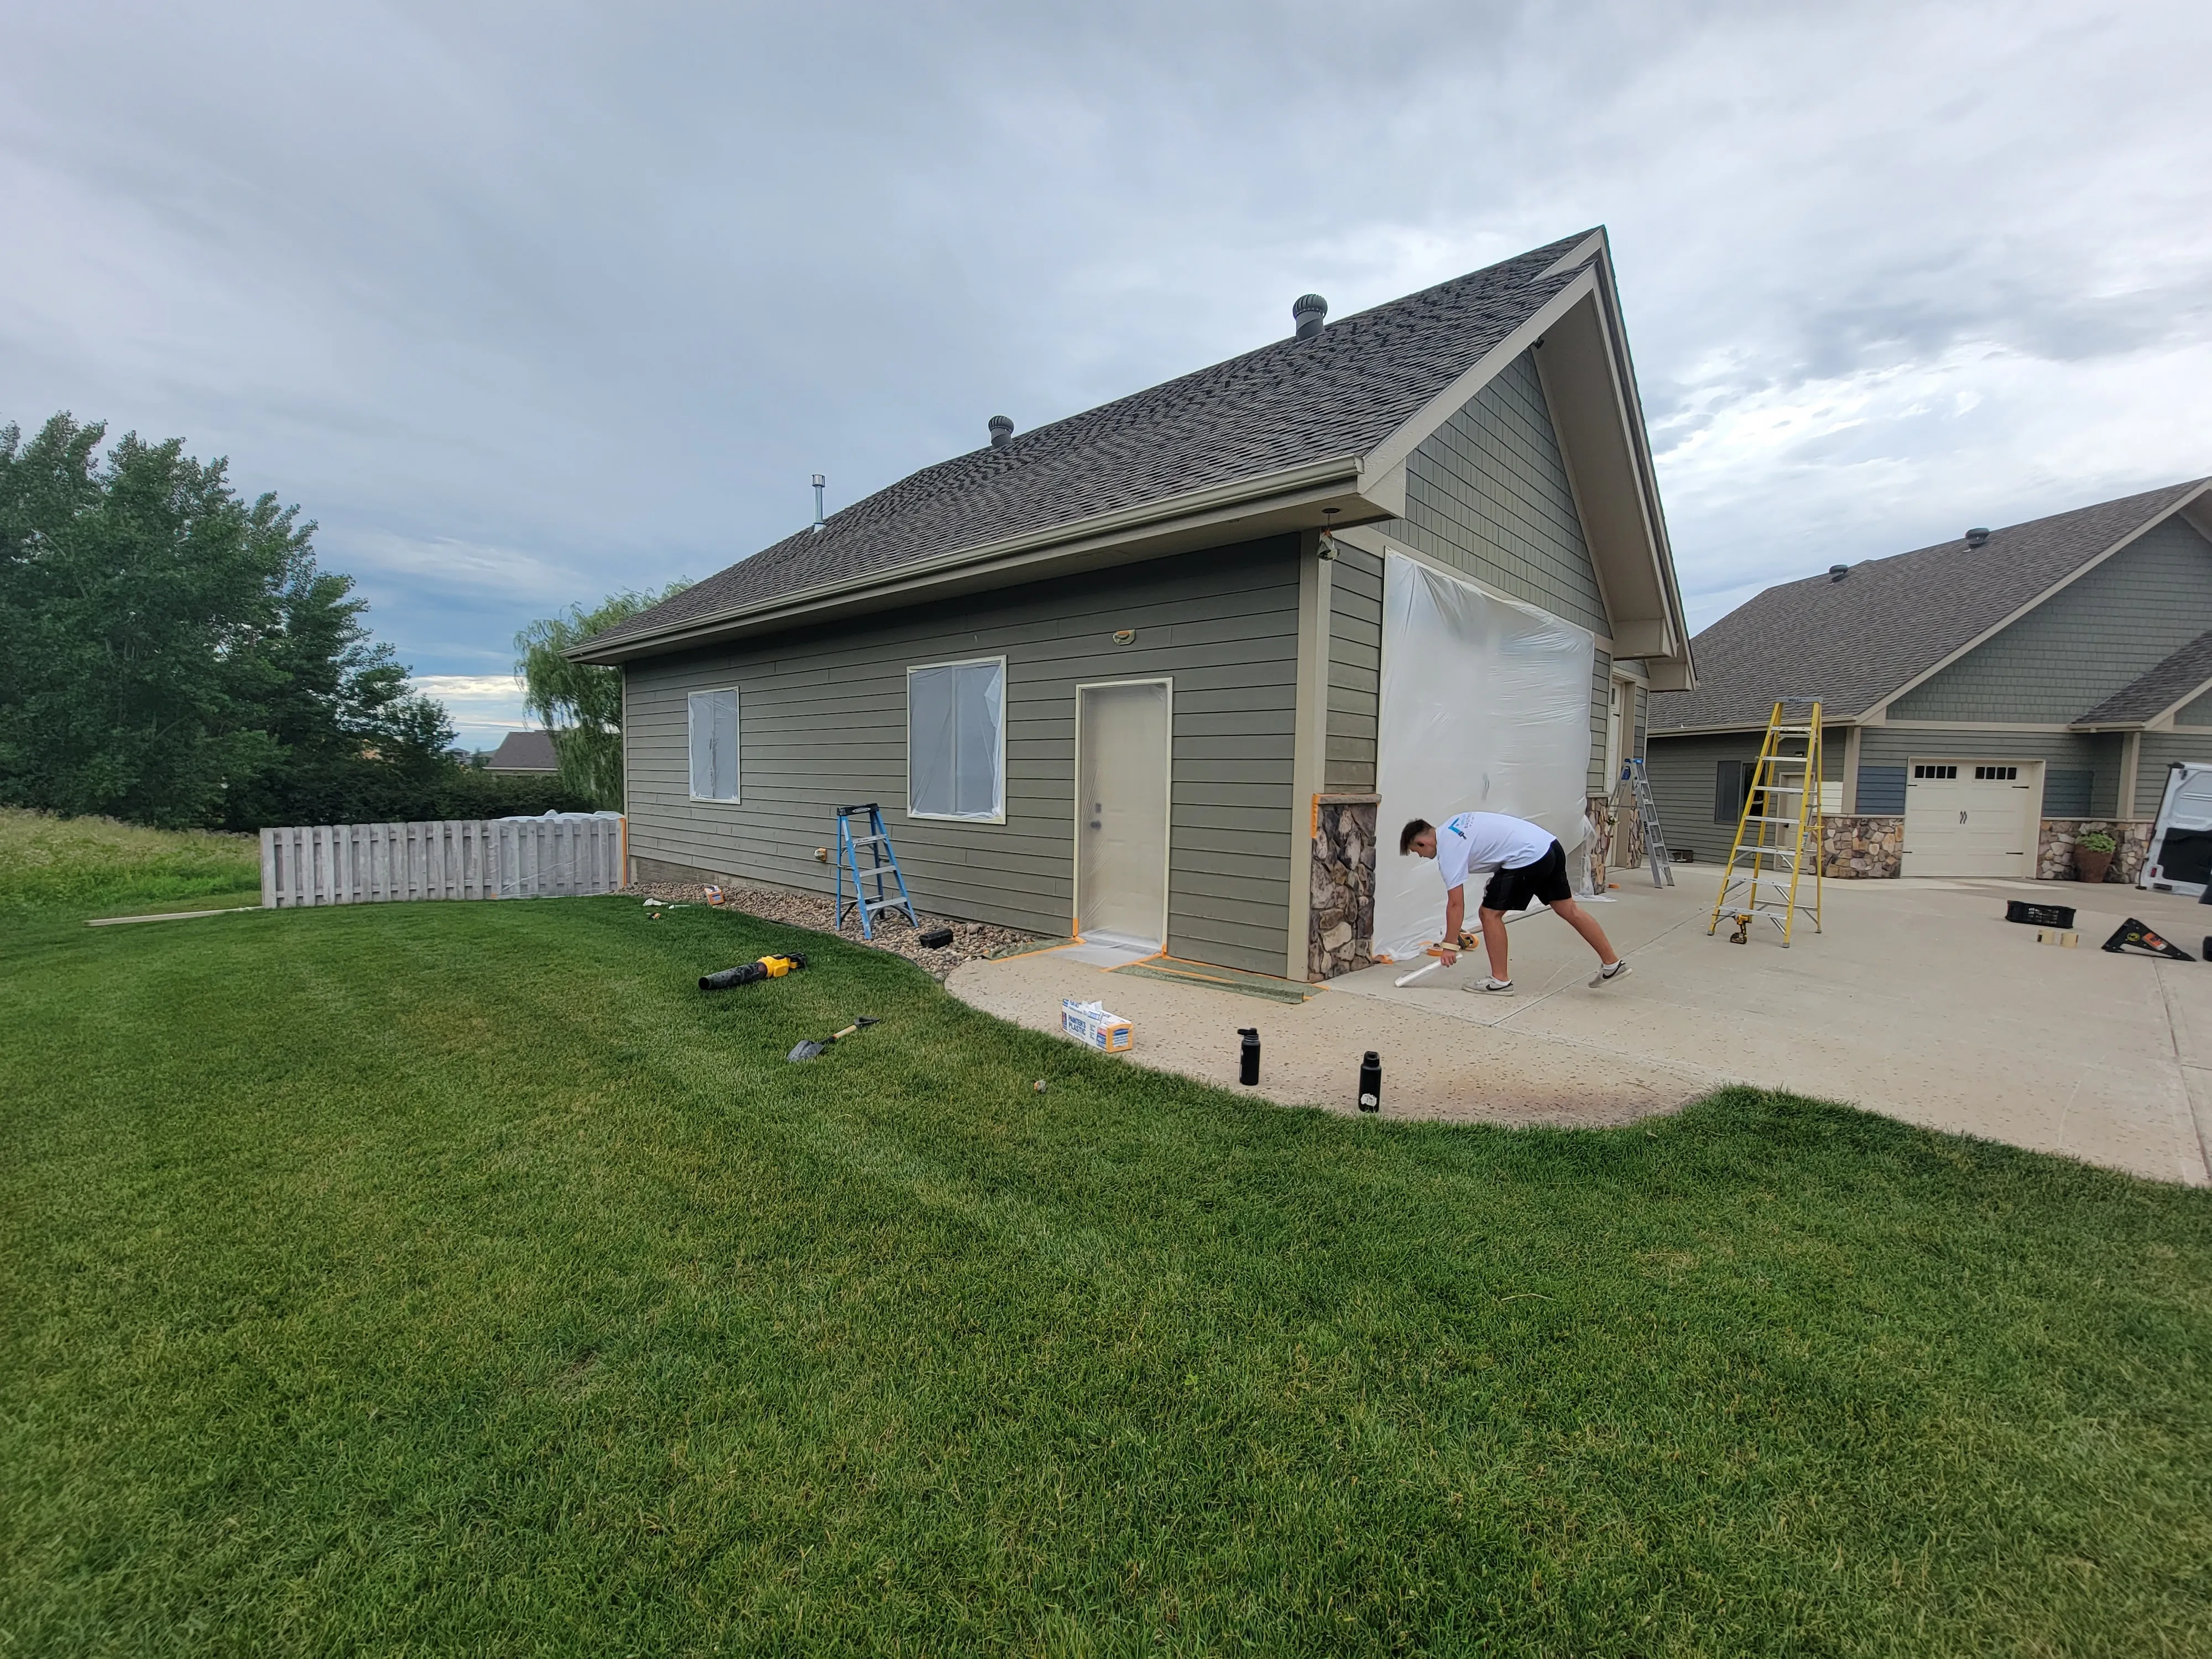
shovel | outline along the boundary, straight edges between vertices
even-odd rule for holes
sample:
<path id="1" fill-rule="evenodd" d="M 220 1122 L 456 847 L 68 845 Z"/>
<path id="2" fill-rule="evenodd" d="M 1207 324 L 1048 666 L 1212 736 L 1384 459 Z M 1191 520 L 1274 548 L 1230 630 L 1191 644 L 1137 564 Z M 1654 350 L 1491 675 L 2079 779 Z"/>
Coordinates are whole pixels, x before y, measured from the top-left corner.
<path id="1" fill-rule="evenodd" d="M 820 1041 L 811 1040 L 801 1042 L 790 1051 L 787 1060 L 793 1063 L 810 1060 L 817 1057 L 839 1041 L 853 1035 L 862 1028 L 880 1023 L 875 1017 L 858 1017 L 853 1024 Z"/>

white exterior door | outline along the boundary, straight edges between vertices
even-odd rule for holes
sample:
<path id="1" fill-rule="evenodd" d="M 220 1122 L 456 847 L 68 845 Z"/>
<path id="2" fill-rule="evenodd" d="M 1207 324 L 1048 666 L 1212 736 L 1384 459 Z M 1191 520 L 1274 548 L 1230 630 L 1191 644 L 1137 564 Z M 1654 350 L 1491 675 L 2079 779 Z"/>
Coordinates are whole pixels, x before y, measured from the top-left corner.
<path id="1" fill-rule="evenodd" d="M 1164 946 L 1168 886 L 1171 690 L 1168 681 L 1146 681 L 1078 687 L 1077 749 L 1076 930 L 1085 939 L 1158 950 Z"/>
<path id="2" fill-rule="evenodd" d="M 1908 766 L 1901 872 L 1906 876 L 1998 877 L 2034 878 L 2035 811 L 2040 799 L 2040 763 L 1985 763 L 1913 760 Z"/>

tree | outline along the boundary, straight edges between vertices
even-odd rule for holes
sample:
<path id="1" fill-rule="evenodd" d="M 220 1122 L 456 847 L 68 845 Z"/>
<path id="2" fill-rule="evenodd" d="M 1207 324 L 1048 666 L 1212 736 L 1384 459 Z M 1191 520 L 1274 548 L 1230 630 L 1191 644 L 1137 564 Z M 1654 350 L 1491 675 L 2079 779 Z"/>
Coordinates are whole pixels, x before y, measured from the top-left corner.
<path id="1" fill-rule="evenodd" d="M 370 636 L 349 577 L 319 568 L 312 547 L 315 526 L 266 493 L 248 505 L 228 485 L 226 461 L 196 462 L 176 439 L 151 446 L 128 434 L 101 457 L 105 427 L 63 412 L 25 445 L 15 425 L 0 426 L 0 802 L 179 827 L 337 821 L 329 805 L 356 799 L 401 803 L 435 784 L 453 737 L 441 706 L 411 693 L 406 670 Z"/>
<path id="2" fill-rule="evenodd" d="M 680 579 L 658 592 L 628 591 L 611 596 L 588 611 L 579 603 L 556 617 L 537 620 L 516 635 L 516 675 L 525 691 L 526 707 L 552 732 L 562 783 L 600 810 L 622 810 L 623 804 L 622 743 L 623 684 L 617 669 L 572 662 L 562 653 L 601 632 L 683 591 L 690 583 Z"/>

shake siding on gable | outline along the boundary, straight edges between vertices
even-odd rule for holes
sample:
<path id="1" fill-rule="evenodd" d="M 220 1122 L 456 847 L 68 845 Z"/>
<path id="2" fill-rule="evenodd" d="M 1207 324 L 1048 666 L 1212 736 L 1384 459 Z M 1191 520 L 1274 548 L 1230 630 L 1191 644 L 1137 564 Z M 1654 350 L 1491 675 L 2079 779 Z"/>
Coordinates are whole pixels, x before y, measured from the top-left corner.
<path id="1" fill-rule="evenodd" d="M 641 860 L 805 890 L 829 891 L 834 873 L 811 853 L 835 843 L 837 805 L 879 801 L 917 908 L 1057 935 L 1071 926 L 1076 684 L 1164 676 L 1174 680 L 1169 950 L 1197 959 L 1279 974 L 1286 957 L 1297 617 L 1296 539 L 1278 538 L 744 643 L 635 662 L 626 671 L 630 852 Z M 1006 820 L 1001 826 L 907 817 L 905 670 L 909 666 L 1000 654 L 1007 658 Z M 689 800 L 685 769 L 685 696 L 691 690 L 732 684 L 742 692 L 741 805 Z M 1131 646 L 1113 643 L 1119 629 L 1135 629 Z"/>
<path id="2" fill-rule="evenodd" d="M 2071 721 L 2212 626 L 2212 544 L 2179 518 L 2171 518 L 1889 707 L 1891 720 L 2062 723 Z"/>
<path id="3" fill-rule="evenodd" d="M 1382 537 L 1506 593 L 1603 635 L 1611 630 L 1573 501 L 1572 490 L 1534 364 L 1525 352 L 1416 449 L 1407 463 L 1407 516 L 1376 526 Z M 1346 548 L 1332 574 L 1330 693 L 1326 781 L 1332 790 L 1365 792 L 1374 789 L 1376 721 L 1379 690 L 1382 561 L 1370 553 Z M 1601 782 L 1610 662 L 1600 653 L 1592 681 L 1592 786 Z"/>

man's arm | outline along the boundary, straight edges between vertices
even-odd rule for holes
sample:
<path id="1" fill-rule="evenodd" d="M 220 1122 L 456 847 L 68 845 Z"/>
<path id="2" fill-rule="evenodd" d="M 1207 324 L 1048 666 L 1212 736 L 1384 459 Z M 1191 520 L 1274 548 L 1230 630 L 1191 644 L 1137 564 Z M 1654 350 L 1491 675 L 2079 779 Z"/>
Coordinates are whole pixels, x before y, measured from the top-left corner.
<path id="1" fill-rule="evenodd" d="M 1443 933 L 1442 959 L 1447 966 L 1455 963 L 1457 942 L 1462 927 L 1464 916 L 1465 890 L 1463 885 L 1450 889 L 1448 893 Z"/>

